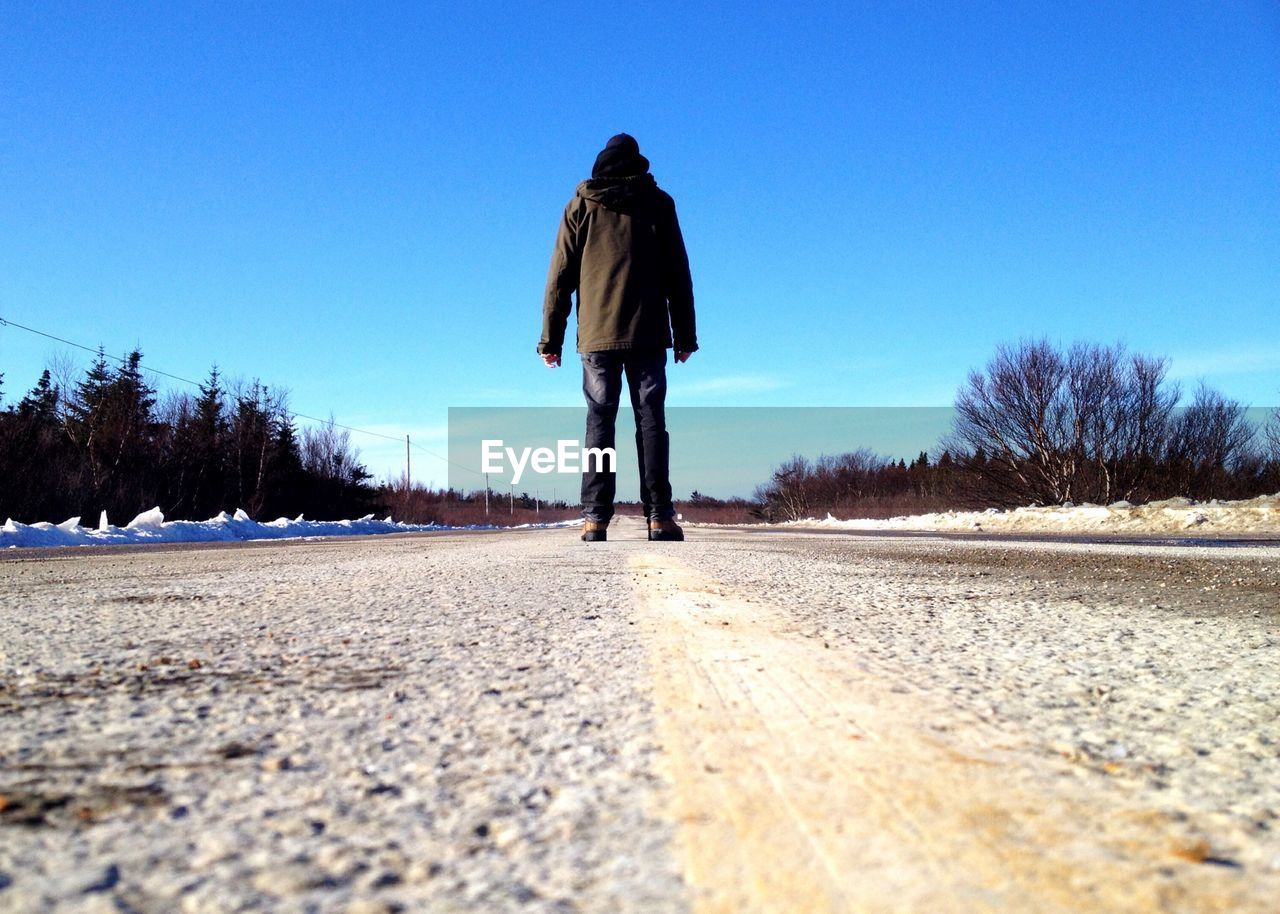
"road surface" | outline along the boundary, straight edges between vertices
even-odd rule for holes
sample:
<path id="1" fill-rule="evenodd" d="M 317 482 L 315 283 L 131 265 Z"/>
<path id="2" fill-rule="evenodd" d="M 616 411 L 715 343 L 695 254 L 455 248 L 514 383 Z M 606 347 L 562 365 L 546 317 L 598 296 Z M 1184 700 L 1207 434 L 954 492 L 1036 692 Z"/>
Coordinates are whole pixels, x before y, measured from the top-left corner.
<path id="1" fill-rule="evenodd" d="M 790 534 L 700 528 L 683 544 L 648 544 L 639 521 L 621 519 L 606 544 L 582 544 L 567 530 L 8 555 L 0 568 L 0 911 L 1059 912 L 1275 912 L 1280 891 L 1280 546 L 1222 548 Z"/>

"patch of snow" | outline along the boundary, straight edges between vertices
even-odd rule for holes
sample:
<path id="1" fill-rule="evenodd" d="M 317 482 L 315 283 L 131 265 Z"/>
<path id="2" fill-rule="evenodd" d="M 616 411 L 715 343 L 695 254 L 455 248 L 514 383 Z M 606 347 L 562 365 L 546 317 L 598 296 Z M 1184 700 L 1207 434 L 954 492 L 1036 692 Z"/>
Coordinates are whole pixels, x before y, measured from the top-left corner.
<path id="1" fill-rule="evenodd" d="M 127 525 L 126 529 L 151 530 L 155 530 L 162 529 L 164 521 L 164 515 L 158 507 L 156 507 L 139 514 Z"/>
<path id="2" fill-rule="evenodd" d="M 376 521 L 371 514 L 357 520 L 327 521 L 306 521 L 300 516 L 293 520 L 282 517 L 266 523 L 254 521 L 241 509 L 232 515 L 222 512 L 207 521 L 166 521 L 159 507 L 141 513 L 123 529 L 109 525 L 105 511 L 101 514 L 97 530 L 81 527 L 79 516 L 57 525 L 47 522 L 24 524 L 8 519 L 0 530 L 0 548 L 47 547 L 192 542 L 216 542 L 457 530 L 500 529 L 499 525 L 475 525 L 452 527 L 443 525 L 397 523 L 390 517 Z M 583 523 L 579 520 L 519 525 L 521 529 L 572 527 Z"/>
<path id="3" fill-rule="evenodd" d="M 1186 498 L 1173 498 L 1137 506 L 1121 500 L 1107 506 L 1084 504 L 1069 506 L 1032 506 L 1003 511 L 996 509 L 962 512 L 957 511 L 879 519 L 838 520 L 829 514 L 824 520 L 811 519 L 787 522 L 786 526 L 827 527 L 854 530 L 892 530 L 937 531 L 967 530 L 1066 533 L 1110 532 L 1125 533 L 1175 533 L 1193 530 L 1197 533 L 1262 533 L 1280 534 L 1280 497 L 1280 493 L 1238 501 L 1213 500 L 1202 504 Z"/>

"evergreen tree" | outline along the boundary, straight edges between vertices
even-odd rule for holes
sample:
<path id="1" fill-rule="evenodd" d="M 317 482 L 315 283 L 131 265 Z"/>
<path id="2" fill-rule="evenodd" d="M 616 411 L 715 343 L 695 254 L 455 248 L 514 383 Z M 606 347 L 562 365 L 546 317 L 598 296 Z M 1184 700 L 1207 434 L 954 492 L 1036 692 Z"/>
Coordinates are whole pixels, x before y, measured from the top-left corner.
<path id="1" fill-rule="evenodd" d="M 78 460 L 58 421 L 59 390 L 51 381 L 50 374 L 46 369 L 35 387 L 19 403 L 4 414 L 5 426 L 2 443 L 0 497 L 7 514 L 31 520 L 60 515 L 59 519 L 75 512 L 79 491 Z"/>
<path id="2" fill-rule="evenodd" d="M 45 369 L 35 387 L 20 402 L 17 409 L 18 414 L 23 417 L 43 421 L 55 421 L 57 409 L 60 399 L 60 389 L 52 383 L 49 369 Z"/>
<path id="3" fill-rule="evenodd" d="M 303 464 L 300 443 L 293 417 L 285 408 L 282 399 L 277 405 L 274 420 L 274 438 L 271 449 L 270 476 L 272 483 L 269 505 L 264 505 L 268 514 L 296 516 L 309 510 L 306 501 L 306 474 Z"/>
<path id="4" fill-rule="evenodd" d="M 106 423 L 108 393 L 112 379 L 112 373 L 103 349 L 99 348 L 97 356 L 82 380 L 77 382 L 74 396 L 69 404 L 69 431 L 76 446 L 81 450 L 89 491 L 85 494 L 94 499 L 99 499 L 103 481 L 102 462 L 100 458 L 102 447 L 100 431 Z"/>
<path id="5" fill-rule="evenodd" d="M 13 462 L 15 455 L 15 449 L 11 442 L 11 434 L 12 410 L 0 411 L 0 515 L 4 515 L 6 507 L 11 507 L 13 502 L 14 472 Z M 0 402 L 2 402 L 3 382 L 3 373 L 0 373 Z"/>
<path id="6" fill-rule="evenodd" d="M 95 419 L 100 420 L 103 414 L 103 407 L 112 379 L 112 373 L 104 351 L 100 348 L 93 363 L 87 372 L 85 378 L 77 383 L 74 395 L 70 405 L 70 415 L 77 432 L 83 435 L 82 442 L 86 447 L 94 429 Z"/>
<path id="7" fill-rule="evenodd" d="M 77 384 L 76 393 L 69 406 L 69 431 L 82 451 L 88 478 L 86 514 L 102 509 L 116 516 L 136 513 L 154 505 L 158 495 L 156 480 L 159 473 L 160 457 L 156 440 L 159 429 L 154 417 L 155 391 L 143 378 L 140 366 L 142 354 L 135 350 L 126 357 L 118 369 L 111 369 L 101 348 L 84 379 Z"/>
<path id="8" fill-rule="evenodd" d="M 205 519 L 234 506 L 228 504 L 229 426 L 225 405 L 225 394 L 218 368 L 214 366 L 205 382 L 199 385 L 199 397 L 194 400 L 185 397 L 172 429 L 173 451 L 170 457 L 172 469 L 169 475 L 171 482 L 169 511 L 196 519 Z"/>
<path id="9" fill-rule="evenodd" d="M 266 402 L 268 390 L 255 379 L 248 392 L 237 397 L 235 410 L 230 419 L 230 436 L 233 450 L 231 466 L 233 490 L 237 506 L 256 518 L 262 509 L 265 498 L 264 485 L 271 440 L 270 417 Z"/>

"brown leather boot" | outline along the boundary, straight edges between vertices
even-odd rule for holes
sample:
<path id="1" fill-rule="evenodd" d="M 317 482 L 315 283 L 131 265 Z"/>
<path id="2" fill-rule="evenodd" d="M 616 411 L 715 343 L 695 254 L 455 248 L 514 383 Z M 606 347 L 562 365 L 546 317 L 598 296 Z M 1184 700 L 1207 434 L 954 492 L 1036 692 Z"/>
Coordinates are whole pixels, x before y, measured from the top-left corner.
<path id="1" fill-rule="evenodd" d="M 661 520 L 652 518 L 649 522 L 648 539 L 652 541 L 684 541 L 683 529 L 672 519 Z"/>
<path id="2" fill-rule="evenodd" d="M 607 540 L 607 522 L 603 522 L 588 520 L 583 523 L 581 539 L 588 542 L 602 542 Z"/>

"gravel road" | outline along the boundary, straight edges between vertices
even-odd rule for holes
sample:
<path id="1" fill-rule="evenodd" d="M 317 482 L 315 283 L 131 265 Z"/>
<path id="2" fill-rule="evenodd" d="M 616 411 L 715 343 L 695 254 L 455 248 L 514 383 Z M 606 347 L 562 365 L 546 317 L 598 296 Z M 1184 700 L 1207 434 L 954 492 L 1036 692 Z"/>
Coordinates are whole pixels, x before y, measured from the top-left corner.
<path id="1" fill-rule="evenodd" d="M 0 566 L 0 911 L 549 911 L 1278 911 L 1280 884 L 1280 546 L 1202 548 L 693 530 L 686 544 L 647 544 L 638 521 L 620 520 L 607 544 L 581 544 L 570 530 L 390 537 L 216 547 L 9 553 Z"/>

